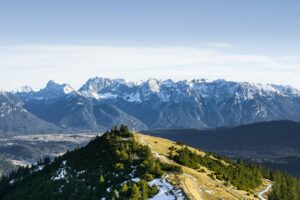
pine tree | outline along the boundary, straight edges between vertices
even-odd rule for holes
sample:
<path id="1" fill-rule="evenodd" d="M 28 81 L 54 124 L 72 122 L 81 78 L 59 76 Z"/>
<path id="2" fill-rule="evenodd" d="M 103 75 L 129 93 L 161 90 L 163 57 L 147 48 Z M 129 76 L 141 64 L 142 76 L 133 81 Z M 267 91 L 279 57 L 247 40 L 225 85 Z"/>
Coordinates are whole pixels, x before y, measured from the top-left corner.
<path id="1" fill-rule="evenodd" d="M 114 188 L 113 194 L 113 198 L 118 199 L 119 197 L 119 192 L 115 189 Z"/>
<path id="2" fill-rule="evenodd" d="M 141 199 L 148 199 L 148 189 L 149 187 L 146 181 L 142 179 L 139 183 L 138 182 L 140 189 L 141 187 Z"/>
<path id="3" fill-rule="evenodd" d="M 121 191 L 122 193 L 126 193 L 128 191 L 128 187 L 126 183 L 125 182 L 122 186 Z"/>
<path id="4" fill-rule="evenodd" d="M 100 181 L 100 185 L 103 186 L 105 182 L 105 180 L 103 176 L 104 175 L 101 175 L 99 181 Z"/>
<path id="5" fill-rule="evenodd" d="M 131 194 L 131 198 L 129 199 L 134 200 L 140 200 L 141 198 L 141 194 L 139 190 L 139 187 L 135 184 L 134 183 Z"/>

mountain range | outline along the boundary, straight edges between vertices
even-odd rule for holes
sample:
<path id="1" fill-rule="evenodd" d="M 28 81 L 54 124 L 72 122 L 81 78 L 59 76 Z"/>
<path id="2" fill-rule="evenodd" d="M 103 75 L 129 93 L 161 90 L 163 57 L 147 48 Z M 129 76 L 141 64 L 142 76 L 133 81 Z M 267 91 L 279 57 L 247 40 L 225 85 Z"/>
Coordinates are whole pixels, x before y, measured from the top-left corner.
<path id="1" fill-rule="evenodd" d="M 266 85 L 243 82 L 235 82 L 222 80 L 208 81 L 203 79 L 187 81 L 179 81 L 150 79 L 146 81 L 133 82 L 122 79 L 113 79 L 96 77 L 90 79 L 81 87 L 77 90 L 66 84 L 60 84 L 50 80 L 44 89 L 34 90 L 27 86 L 12 92 L 0 92 L 0 98 L 1 132 L 16 134 L 25 133 L 62 132 L 86 132 L 105 131 L 115 125 L 127 124 L 130 129 L 139 130 L 196 128 L 197 129 L 204 129 L 220 127 L 229 127 L 263 121 L 284 120 L 300 121 L 300 91 L 292 87 L 270 84 Z"/>
<path id="2" fill-rule="evenodd" d="M 42 120 L 33 114 L 29 112 L 24 108 L 23 104 L 14 94 L 5 92 L 0 92 L 0 133 L 3 137 L 3 135 L 12 135 L 17 133 L 20 134 L 27 134 L 32 132 L 36 133 L 61 132 L 64 130 L 54 124 Z"/>

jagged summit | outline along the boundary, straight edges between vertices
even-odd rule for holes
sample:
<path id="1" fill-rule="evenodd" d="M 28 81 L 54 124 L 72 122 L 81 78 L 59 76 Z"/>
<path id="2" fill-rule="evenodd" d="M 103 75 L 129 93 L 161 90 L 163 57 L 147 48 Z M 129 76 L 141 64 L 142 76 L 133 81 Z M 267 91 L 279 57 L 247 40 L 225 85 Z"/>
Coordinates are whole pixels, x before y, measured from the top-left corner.
<path id="1" fill-rule="evenodd" d="M 34 99 L 36 100 L 51 99 L 55 99 L 71 93 L 76 92 L 74 88 L 73 89 L 70 85 L 63 83 L 65 84 L 60 84 L 53 80 L 50 80 L 43 89 L 35 90 L 31 89 L 31 87 L 25 86 L 23 89 L 15 91 L 15 95 L 16 94 L 24 101 L 26 101 Z"/>
<path id="2" fill-rule="evenodd" d="M 244 82 L 240 82 L 228 81 L 221 79 L 210 81 L 206 79 L 195 79 L 188 81 L 189 80 L 174 81 L 170 79 L 166 80 L 160 80 L 153 78 L 143 81 L 127 81 L 124 79 L 119 78 L 115 79 L 99 77 L 95 77 L 88 80 L 78 91 L 81 95 L 89 98 L 102 99 L 110 99 L 121 98 L 129 100 L 130 102 L 135 101 L 139 102 L 145 100 L 150 100 L 149 96 L 154 95 L 163 101 L 170 100 L 170 96 L 179 96 L 183 97 L 187 95 L 197 96 L 203 98 L 218 98 L 220 95 L 224 97 L 230 95 L 233 97 L 240 99 L 242 98 L 247 99 L 251 99 L 258 95 L 263 96 L 272 96 L 276 95 L 285 96 L 300 96 L 300 91 L 290 86 L 286 86 L 273 84 L 264 84 Z M 76 91 L 69 84 L 60 84 L 53 80 L 51 80 L 47 83 L 46 87 L 37 91 L 28 86 L 22 88 L 15 91 L 15 93 L 34 93 L 40 95 L 32 95 L 40 98 L 55 98 L 54 92 L 59 96 L 62 94 L 68 94 Z M 146 99 L 140 99 L 144 97 Z"/>
<path id="3" fill-rule="evenodd" d="M 160 80 L 152 78 L 144 81 L 127 81 L 123 79 L 115 79 L 96 77 L 90 79 L 77 91 L 67 84 L 60 84 L 54 81 L 49 81 L 46 87 L 38 91 L 22 92 L 15 93 L 22 101 L 26 109 L 46 121 L 53 122 L 60 126 L 78 130 L 106 130 L 110 125 L 125 123 L 136 130 L 153 129 L 180 128 L 198 128 L 198 129 L 240 125 L 264 121 L 281 120 L 287 120 L 300 121 L 300 91 L 289 86 L 284 86 L 272 84 L 259 84 L 253 83 L 228 81 L 221 79 L 212 81 L 201 79 L 175 81 L 170 79 L 166 80 Z"/>
<path id="4" fill-rule="evenodd" d="M 23 92 L 21 93 L 26 93 L 35 92 L 39 90 L 37 89 L 35 89 L 30 86 L 23 86 L 19 88 L 14 91 L 11 92 L 15 93 L 19 92 L 20 93 Z"/>
<path id="5" fill-rule="evenodd" d="M 47 84 L 45 88 L 40 90 L 41 91 L 47 91 L 51 92 L 55 91 L 58 92 L 62 92 L 66 94 L 70 93 L 74 91 L 75 91 L 74 88 L 73 89 L 70 85 L 63 83 L 65 84 L 60 84 L 57 82 L 53 80 L 50 80 Z"/>
<path id="6" fill-rule="evenodd" d="M 97 99 L 105 98 L 109 98 L 111 96 L 109 92 L 105 95 L 103 91 L 115 88 L 122 84 L 126 84 L 125 80 L 123 79 L 114 79 L 98 77 L 96 77 L 88 80 L 79 90 L 80 93 L 84 96 Z"/>
<path id="7" fill-rule="evenodd" d="M 211 81 L 200 79 L 196 79 L 189 81 L 185 80 L 181 81 L 164 80 L 150 79 L 145 81 L 133 82 L 129 82 L 122 79 L 116 79 L 100 78 L 98 77 L 93 79 L 88 80 L 84 86 L 80 88 L 79 92 L 84 96 L 88 98 L 103 99 L 122 99 L 131 102 L 139 102 L 150 101 L 166 102 L 173 101 L 178 102 L 189 99 L 194 99 L 199 102 L 204 99 L 213 99 L 218 102 L 226 101 L 226 99 L 231 98 L 235 99 L 236 102 L 241 101 L 248 101 L 258 97 L 273 98 L 277 96 L 296 97 L 300 97 L 300 91 L 289 86 L 283 86 L 271 84 L 257 84 L 245 82 L 239 82 L 227 81 L 222 79 Z"/>

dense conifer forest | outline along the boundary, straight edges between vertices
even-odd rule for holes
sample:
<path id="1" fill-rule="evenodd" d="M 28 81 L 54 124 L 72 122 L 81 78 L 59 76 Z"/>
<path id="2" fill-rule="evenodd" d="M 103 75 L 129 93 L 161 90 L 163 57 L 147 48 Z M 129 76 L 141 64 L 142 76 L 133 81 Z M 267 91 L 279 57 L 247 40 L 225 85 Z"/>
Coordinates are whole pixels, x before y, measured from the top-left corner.
<path id="1" fill-rule="evenodd" d="M 156 184 L 150 187 L 147 182 L 160 177 L 167 171 L 180 171 L 180 168 L 172 166 L 167 164 L 163 164 L 153 157 L 150 149 L 146 146 L 139 145 L 135 140 L 132 134 L 125 125 L 119 128 L 115 128 L 90 142 L 86 147 L 75 150 L 57 158 L 52 162 L 47 158 L 40 162 L 36 166 L 21 168 L 8 176 L 1 179 L 0 186 L 0 199 L 7 200 L 38 200 L 45 199 L 43 200 L 91 199 L 99 199 L 103 198 L 110 199 L 130 199 L 135 200 L 142 199 L 146 199 L 155 195 L 158 191 Z M 140 177 L 138 182 L 132 181 L 132 177 Z"/>
<path id="2" fill-rule="evenodd" d="M 201 170 L 201 166 L 207 168 L 213 172 L 210 176 L 217 179 L 224 181 L 226 185 L 232 185 L 239 189 L 251 192 L 262 184 L 262 178 L 270 179 L 274 183 L 271 194 L 269 196 L 270 200 L 300 200 L 300 180 L 294 177 L 288 175 L 281 172 L 277 172 L 269 170 L 260 166 L 251 164 L 246 164 L 241 161 L 234 162 L 226 158 L 219 156 L 215 154 L 207 153 L 204 157 L 192 151 L 186 146 L 182 145 L 182 148 L 178 149 L 170 147 L 169 157 L 179 164 L 192 168 L 196 169 Z"/>

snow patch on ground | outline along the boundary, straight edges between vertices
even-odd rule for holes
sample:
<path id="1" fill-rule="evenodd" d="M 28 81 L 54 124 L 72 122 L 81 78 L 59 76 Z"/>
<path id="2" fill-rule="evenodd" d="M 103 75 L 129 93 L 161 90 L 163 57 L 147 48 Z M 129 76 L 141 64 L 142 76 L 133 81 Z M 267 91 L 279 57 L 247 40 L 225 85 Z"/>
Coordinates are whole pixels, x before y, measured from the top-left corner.
<path id="1" fill-rule="evenodd" d="M 39 165 L 35 167 L 34 172 L 40 171 L 44 169 L 43 168 L 46 166 L 44 165 Z"/>
<path id="2" fill-rule="evenodd" d="M 106 190 L 106 192 L 112 192 L 112 188 L 110 187 L 109 186 Z"/>
<path id="3" fill-rule="evenodd" d="M 59 169 L 56 176 L 55 176 L 50 179 L 55 180 L 60 180 L 65 179 L 67 172 L 66 174 L 66 169 L 64 168 L 60 169 Z"/>
<path id="4" fill-rule="evenodd" d="M 133 182 L 139 182 L 140 180 L 140 178 L 139 177 L 131 179 Z"/>
<path id="5" fill-rule="evenodd" d="M 154 196 L 155 197 L 150 198 L 150 200 L 183 200 L 185 199 L 183 193 L 181 189 L 175 189 L 174 186 L 167 182 L 165 178 L 161 179 L 155 179 L 149 182 L 148 181 L 149 186 L 157 185 L 157 186 L 159 189 L 159 193 Z"/>
<path id="6" fill-rule="evenodd" d="M 65 179 L 67 174 L 66 167 L 66 161 L 63 161 L 62 163 L 62 167 L 58 169 L 57 173 L 56 171 L 56 176 L 51 177 L 51 180 L 61 180 Z"/>

